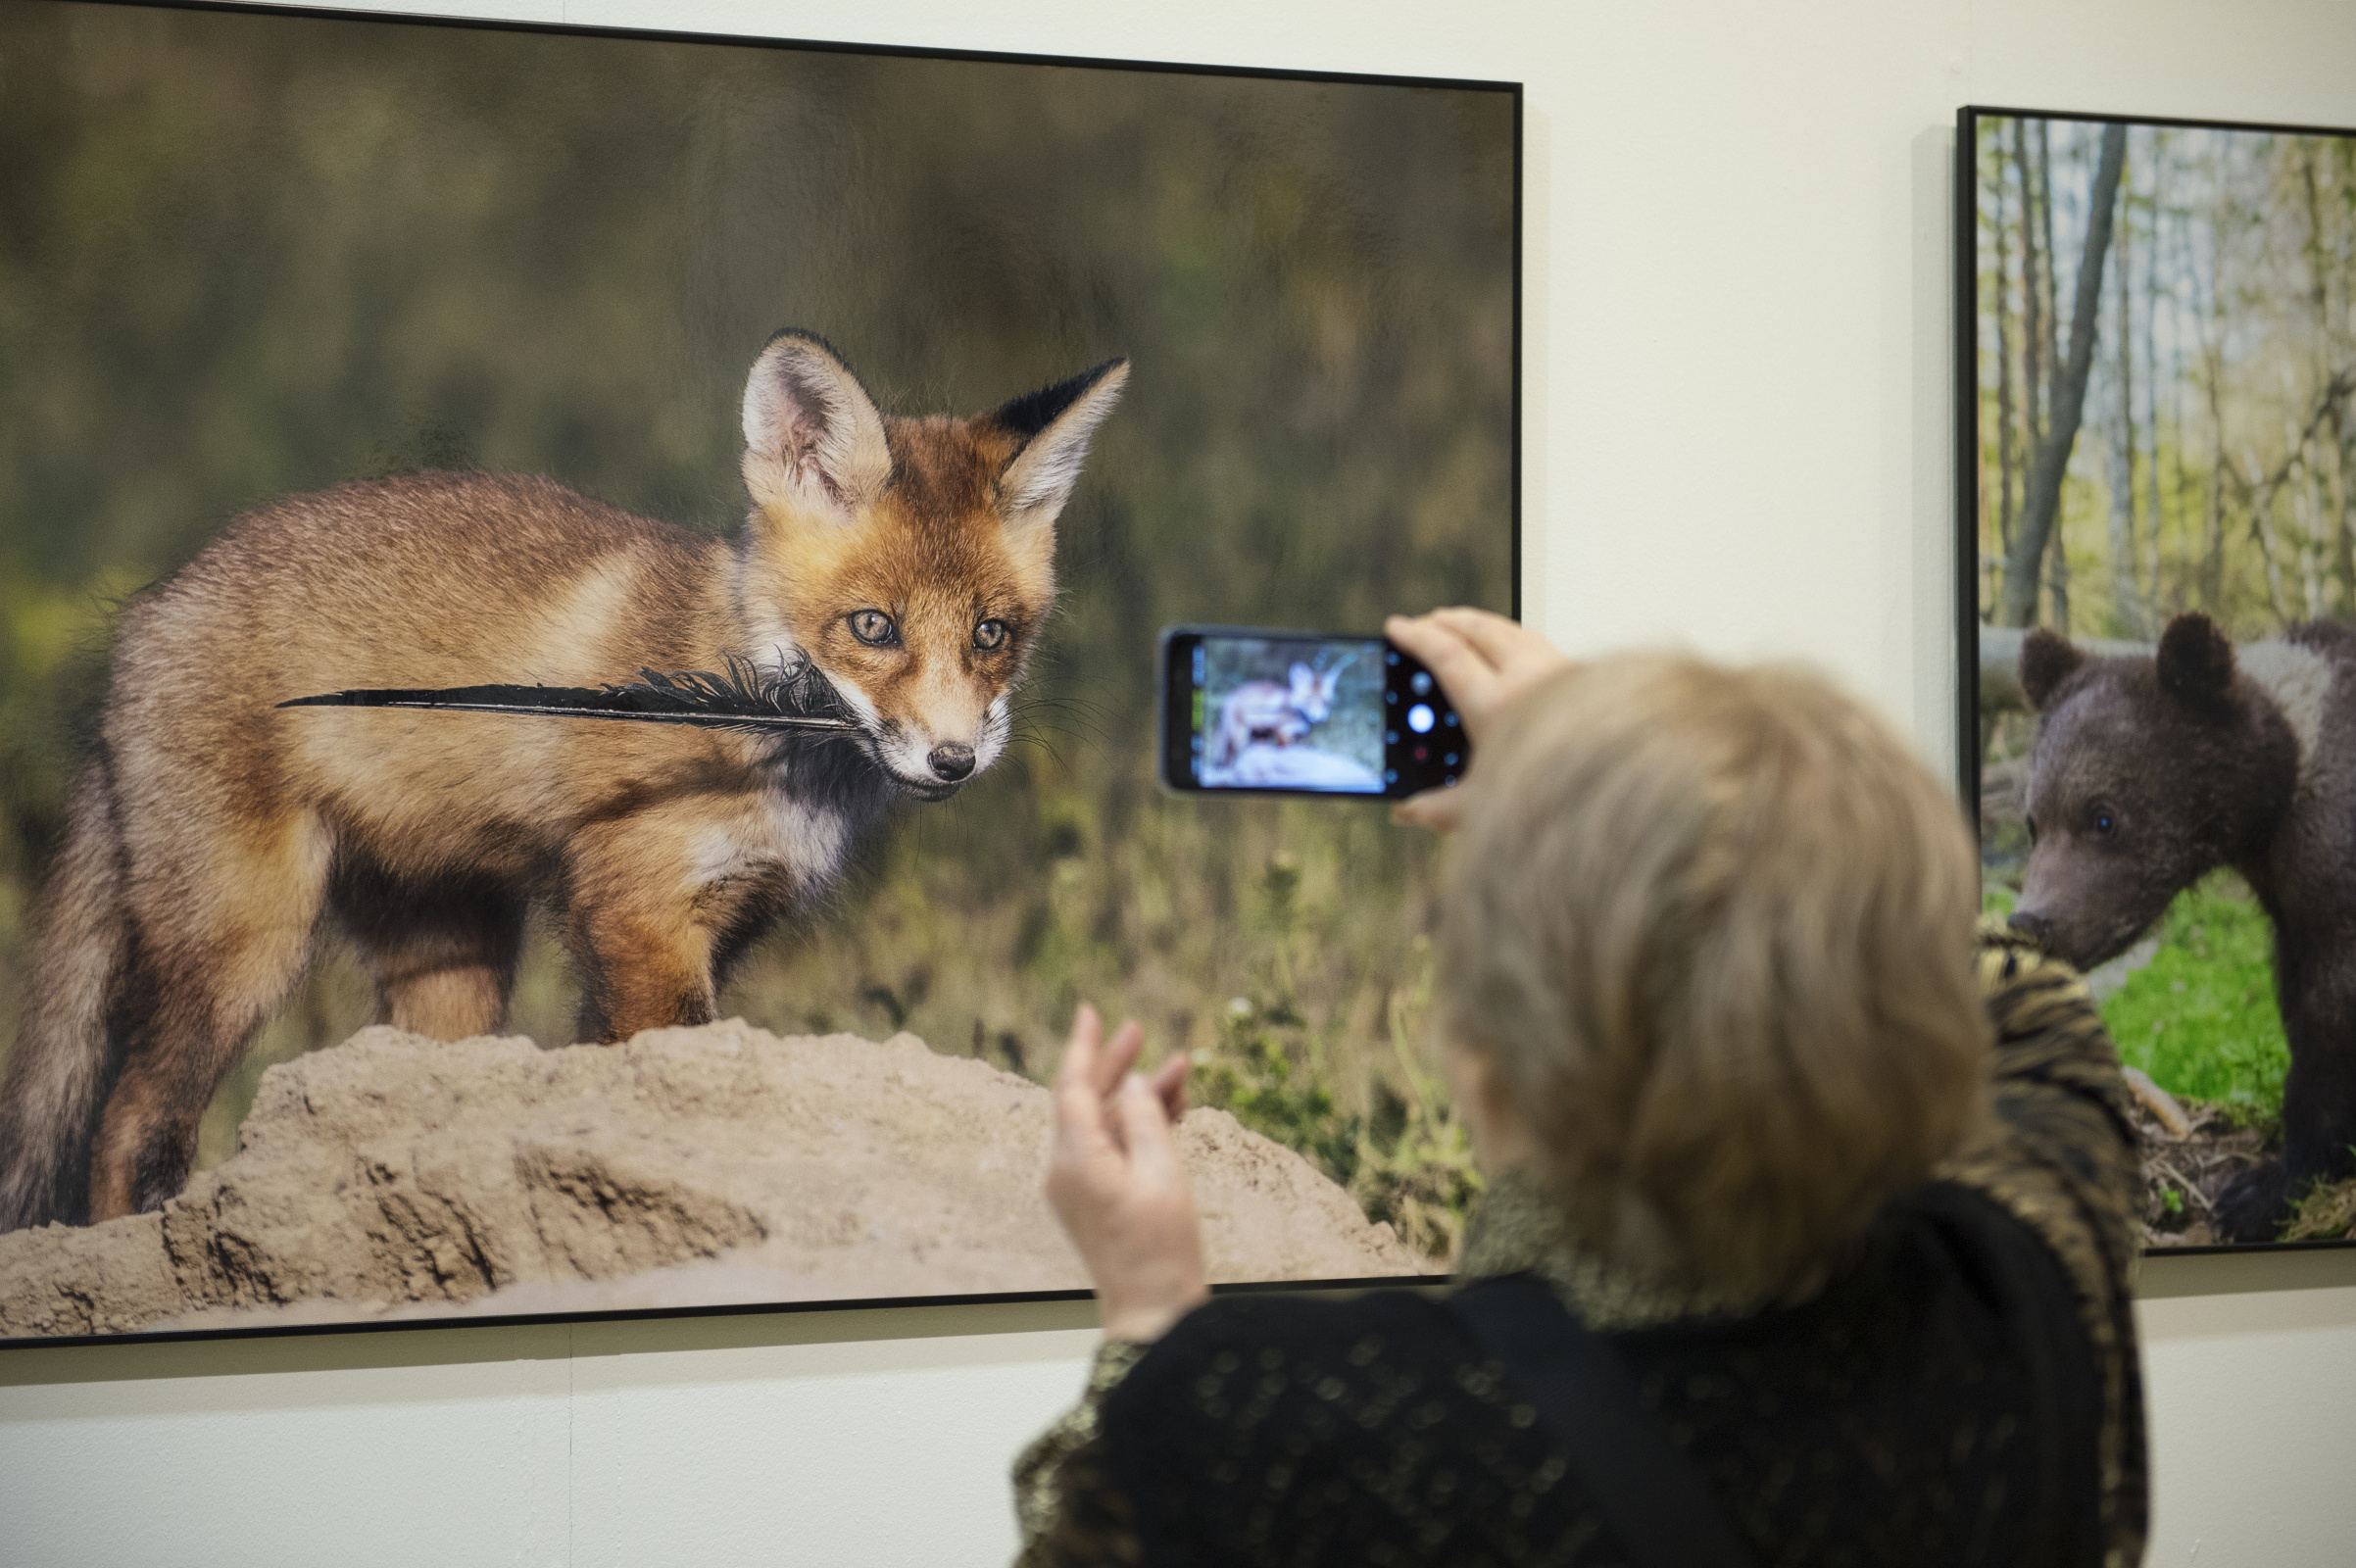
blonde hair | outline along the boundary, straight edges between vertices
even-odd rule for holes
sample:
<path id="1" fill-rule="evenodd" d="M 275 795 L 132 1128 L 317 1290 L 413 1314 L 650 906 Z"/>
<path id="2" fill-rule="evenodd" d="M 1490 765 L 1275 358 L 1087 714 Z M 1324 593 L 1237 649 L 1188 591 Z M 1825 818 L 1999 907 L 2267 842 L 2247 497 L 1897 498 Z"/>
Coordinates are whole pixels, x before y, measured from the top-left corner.
<path id="1" fill-rule="evenodd" d="M 1489 1058 L 1492 1081 L 1536 1138 L 1543 1181 L 1581 1244 L 1652 1276 L 1771 1297 L 1804 1292 L 1834 1264 L 1890 1197 L 1924 1180 L 1971 1128 L 1985 1106 L 1990 1032 L 1972 972 L 1978 860 L 1955 800 L 1886 726 L 1820 677 L 1792 667 L 1727 668 L 1681 656 L 1631 656 L 1571 669 L 1526 697 L 1488 747 L 1450 870 L 1440 952 L 1441 1026 L 1452 1044 Z"/>

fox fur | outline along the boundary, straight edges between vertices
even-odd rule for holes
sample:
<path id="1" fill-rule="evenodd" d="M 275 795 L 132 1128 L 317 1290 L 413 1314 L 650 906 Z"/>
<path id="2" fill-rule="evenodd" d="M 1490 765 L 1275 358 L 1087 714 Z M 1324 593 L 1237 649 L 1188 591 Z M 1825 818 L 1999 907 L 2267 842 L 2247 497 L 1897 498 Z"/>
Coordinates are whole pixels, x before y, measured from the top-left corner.
<path id="1" fill-rule="evenodd" d="M 765 926 L 830 886 L 859 834 L 896 796 L 943 800 L 992 763 L 1008 740 L 1009 699 L 1055 596 L 1055 521 L 1128 373 L 1121 360 L 968 419 L 885 417 L 838 356 L 813 335 L 775 335 L 751 369 L 743 405 L 747 522 L 727 540 L 623 513 L 541 477 L 425 472 L 285 498 L 237 518 L 181 571 L 136 600 L 123 615 L 99 731 L 39 904 L 36 964 L 0 1096 L 0 1229 L 101 1220 L 161 1205 L 185 1184 L 201 1112 L 260 1023 L 299 976 L 330 923 L 353 943 L 374 975 L 377 1020 L 448 1040 L 501 1026 L 530 906 L 553 909 L 584 988 L 580 1039 L 617 1041 L 650 1027 L 708 1022 L 728 965 Z M 654 669 L 720 669 L 732 656 L 780 673 L 808 665 L 831 683 L 857 723 L 852 740 L 776 737 L 567 719 L 275 705 L 334 688 L 452 686 L 491 680 L 599 686 Z"/>

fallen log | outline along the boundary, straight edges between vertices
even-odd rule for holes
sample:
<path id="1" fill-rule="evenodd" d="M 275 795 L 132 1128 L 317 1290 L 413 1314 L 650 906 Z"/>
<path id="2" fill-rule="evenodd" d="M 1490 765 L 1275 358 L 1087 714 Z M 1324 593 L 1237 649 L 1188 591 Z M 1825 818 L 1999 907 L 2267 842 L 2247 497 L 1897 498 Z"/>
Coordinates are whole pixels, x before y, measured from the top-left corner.
<path id="1" fill-rule="evenodd" d="M 2030 708 L 2019 681 L 2019 656 L 2026 629 L 1981 624 L 1978 629 L 1979 710 L 1984 716 L 2005 711 L 2027 711 Z M 2071 638 L 2074 645 L 2083 652 L 2099 657 L 2155 657 L 2153 644 L 2102 639 Z"/>

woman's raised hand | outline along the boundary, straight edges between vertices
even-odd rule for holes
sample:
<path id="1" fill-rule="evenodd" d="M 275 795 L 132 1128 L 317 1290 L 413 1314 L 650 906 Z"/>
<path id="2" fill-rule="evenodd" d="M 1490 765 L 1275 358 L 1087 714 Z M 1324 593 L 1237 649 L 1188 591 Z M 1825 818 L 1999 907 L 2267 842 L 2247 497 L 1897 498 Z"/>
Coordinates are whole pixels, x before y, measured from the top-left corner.
<path id="1" fill-rule="evenodd" d="M 1384 631 L 1394 644 L 1422 661 L 1448 694 L 1476 749 L 1472 774 L 1456 788 L 1426 791 L 1399 804 L 1394 819 L 1446 832 L 1459 824 L 1479 769 L 1478 748 L 1491 732 L 1499 711 L 1573 662 L 1538 632 L 1490 611 L 1452 607 L 1413 617 L 1395 615 L 1388 618 Z"/>
<path id="2" fill-rule="evenodd" d="M 1107 1044 L 1096 1009 L 1082 1004 L 1055 1082 L 1055 1134 L 1046 1194 L 1095 1282 L 1104 1333 L 1109 1337 L 1150 1343 L 1207 1296 L 1199 1223 L 1187 1175 L 1174 1142 L 1174 1123 L 1184 1111 L 1185 1054 L 1174 1054 L 1150 1078 L 1131 1070 L 1143 1046 L 1143 1030 L 1135 1021 L 1125 1022 Z"/>

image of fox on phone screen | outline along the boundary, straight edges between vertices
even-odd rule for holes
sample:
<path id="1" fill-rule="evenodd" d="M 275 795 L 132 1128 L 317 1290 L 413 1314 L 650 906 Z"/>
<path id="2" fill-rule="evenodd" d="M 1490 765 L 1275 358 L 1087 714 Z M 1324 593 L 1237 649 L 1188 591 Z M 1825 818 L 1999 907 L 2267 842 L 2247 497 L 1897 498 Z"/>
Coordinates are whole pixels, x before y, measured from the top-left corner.
<path id="1" fill-rule="evenodd" d="M 1470 755 L 1458 719 L 1423 665 L 1380 637 L 1268 631 L 1251 628 L 1175 627 L 1163 638 L 1163 780 L 1178 790 L 1342 794 L 1396 798 L 1454 783 Z"/>

